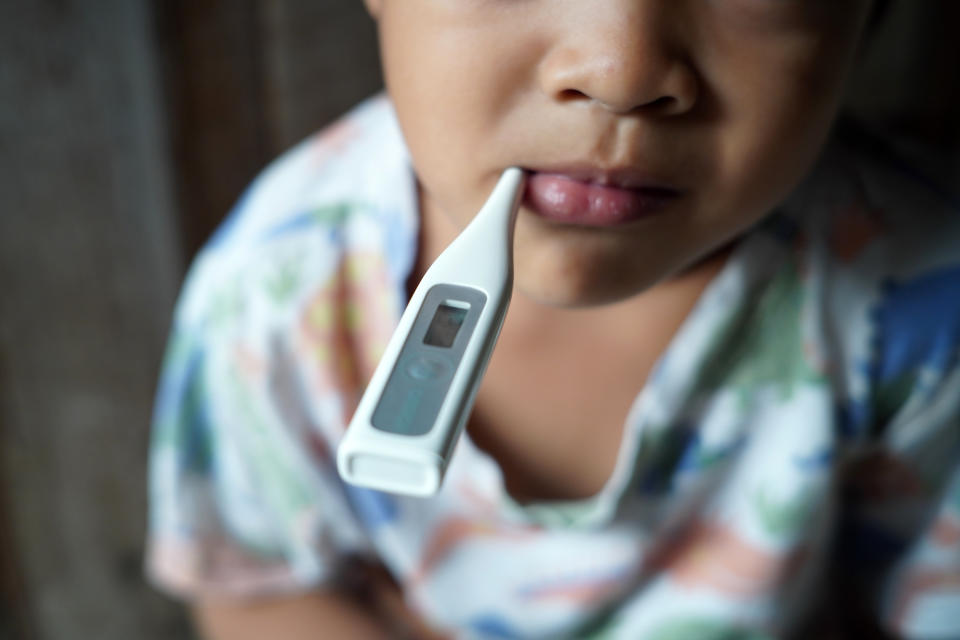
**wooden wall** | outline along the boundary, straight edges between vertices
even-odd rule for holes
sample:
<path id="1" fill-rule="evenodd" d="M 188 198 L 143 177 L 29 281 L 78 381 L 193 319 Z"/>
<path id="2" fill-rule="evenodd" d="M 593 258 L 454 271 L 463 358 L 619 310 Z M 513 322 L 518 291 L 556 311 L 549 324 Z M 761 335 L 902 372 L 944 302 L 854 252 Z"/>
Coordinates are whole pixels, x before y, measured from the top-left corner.
<path id="1" fill-rule="evenodd" d="M 182 609 L 143 585 L 141 568 L 145 519 L 145 466 L 150 407 L 173 302 L 189 259 L 257 170 L 273 156 L 377 89 L 379 82 L 373 28 L 356 0 L 10 0 L 0 3 L 0 491 L 0 638 L 130 640 L 190 637 Z M 960 4 L 952 0 L 898 1 L 854 85 L 852 105 L 876 123 L 936 150 L 930 169 L 947 185 L 958 185 L 957 71 L 960 41 L 947 32 L 960 22 Z"/>
<path id="2" fill-rule="evenodd" d="M 143 463 L 147 420 L 157 361 L 183 258 L 177 238 L 164 121 L 146 6 L 127 0 L 98 0 L 96 12 L 87 1 L 0 2 L 0 293 L 0 420 L 6 531 L 5 567 L 14 596 L 6 608 L 12 637 L 61 638 L 157 638 L 174 636 L 184 628 L 171 606 L 146 590 L 139 575 L 144 503 Z"/>
<path id="3" fill-rule="evenodd" d="M 181 608 L 148 588 L 141 577 L 145 517 L 145 465 L 151 404 L 173 303 L 188 260 L 252 176 L 272 156 L 380 87 L 373 28 L 360 3 L 347 0 L 14 0 L 0 3 L 0 408 L 0 638 L 115 640 L 189 638 L 190 632 Z"/>
<path id="4" fill-rule="evenodd" d="M 158 46 L 169 113 L 176 183 L 186 250 L 192 254 L 209 233 L 252 176 L 271 158 L 381 87 L 373 23 L 355 0 L 155 0 Z"/>

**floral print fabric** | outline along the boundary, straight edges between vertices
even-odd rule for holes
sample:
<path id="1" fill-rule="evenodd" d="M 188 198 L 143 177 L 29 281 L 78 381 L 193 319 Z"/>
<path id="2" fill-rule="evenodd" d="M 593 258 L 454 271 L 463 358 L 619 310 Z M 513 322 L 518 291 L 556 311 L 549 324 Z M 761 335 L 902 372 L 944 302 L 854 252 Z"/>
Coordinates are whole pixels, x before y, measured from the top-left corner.
<path id="1" fill-rule="evenodd" d="M 338 479 L 333 453 L 405 303 L 406 281 L 417 251 L 417 195 L 410 163 L 388 100 L 377 97 L 280 158 L 258 178 L 195 261 L 177 309 L 157 399 L 151 452 L 148 572 L 157 585 L 184 597 L 249 597 L 307 590 L 331 582 L 347 557 L 361 555 L 383 563 L 403 586 L 409 603 L 439 628 L 461 638 L 556 637 L 629 638 L 760 638 L 793 634 L 844 585 L 864 596 L 871 615 L 900 636 L 923 638 L 960 638 L 960 223 L 960 211 L 902 171 L 837 143 L 831 146 L 806 181 L 778 212 L 746 235 L 677 334 L 629 412 L 616 469 L 603 490 L 589 501 L 518 505 L 506 494 L 497 464 L 464 435 L 439 496 L 425 500 L 354 488 Z"/>

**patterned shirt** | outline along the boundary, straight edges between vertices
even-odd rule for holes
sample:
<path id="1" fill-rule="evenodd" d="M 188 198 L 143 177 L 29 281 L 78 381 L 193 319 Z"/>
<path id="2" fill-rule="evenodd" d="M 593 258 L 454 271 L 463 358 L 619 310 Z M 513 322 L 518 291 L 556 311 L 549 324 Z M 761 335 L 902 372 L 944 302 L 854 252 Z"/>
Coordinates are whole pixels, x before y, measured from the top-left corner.
<path id="1" fill-rule="evenodd" d="M 382 96 L 362 104 L 340 122 L 285 154 L 257 179 L 194 262 L 177 309 L 157 399 L 151 452 L 148 572 L 154 583 L 182 597 L 250 597 L 300 592 L 331 583 L 347 557 L 363 556 L 384 564 L 402 586 L 409 605 L 437 627 L 459 638 L 558 637 L 621 638 L 759 638 L 795 633 L 841 589 L 860 593 L 881 625 L 906 637 L 960 639 L 960 210 L 900 168 L 835 141 L 803 184 L 772 216 L 747 233 L 678 331 L 631 407 L 614 471 L 600 493 L 588 499 L 519 505 L 509 497 L 498 464 L 463 435 L 439 495 L 425 500 L 346 486 L 336 472 L 333 453 L 406 302 L 406 281 L 417 251 L 418 217 L 415 178 L 391 105 Z"/>

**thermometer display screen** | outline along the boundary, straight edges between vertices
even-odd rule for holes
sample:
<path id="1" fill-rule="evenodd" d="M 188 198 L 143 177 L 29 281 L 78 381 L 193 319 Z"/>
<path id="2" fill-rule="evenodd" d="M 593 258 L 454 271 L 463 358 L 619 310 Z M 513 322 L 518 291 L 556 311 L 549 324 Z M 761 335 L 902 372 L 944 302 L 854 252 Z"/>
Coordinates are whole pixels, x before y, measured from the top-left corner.
<path id="1" fill-rule="evenodd" d="M 458 333 L 463 324 L 469 309 L 469 305 L 457 306 L 444 303 L 439 305 L 426 333 L 424 339 L 424 344 L 444 348 L 450 348 L 453 344 Z"/>
<path id="2" fill-rule="evenodd" d="M 443 283 L 432 286 L 426 293 L 373 413 L 370 424 L 376 429 L 398 435 L 420 436 L 432 432 L 456 375 L 473 376 L 473 370 L 460 370 L 464 356 L 472 339 L 477 339 L 476 330 L 486 303 L 486 294 L 480 290 L 465 286 Z"/>

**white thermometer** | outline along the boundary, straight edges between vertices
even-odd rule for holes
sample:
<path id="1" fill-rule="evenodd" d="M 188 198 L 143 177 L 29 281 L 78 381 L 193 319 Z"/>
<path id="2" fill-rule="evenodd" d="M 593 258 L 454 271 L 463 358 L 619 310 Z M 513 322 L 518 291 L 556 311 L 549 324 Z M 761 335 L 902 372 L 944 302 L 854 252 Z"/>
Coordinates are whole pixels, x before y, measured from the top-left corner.
<path id="1" fill-rule="evenodd" d="M 522 169 L 510 168 L 504 172 L 484 206 L 464 230 L 431 265 L 417 287 L 367 387 L 337 453 L 339 474 L 346 482 L 374 489 L 417 496 L 432 496 L 439 488 L 455 445 L 467 421 L 478 388 L 503 324 L 511 294 L 513 275 L 513 230 L 525 179 Z"/>

